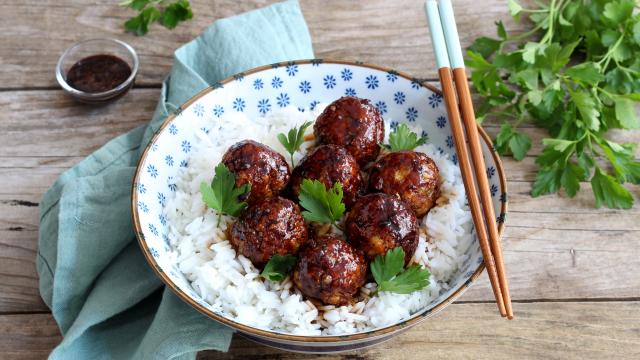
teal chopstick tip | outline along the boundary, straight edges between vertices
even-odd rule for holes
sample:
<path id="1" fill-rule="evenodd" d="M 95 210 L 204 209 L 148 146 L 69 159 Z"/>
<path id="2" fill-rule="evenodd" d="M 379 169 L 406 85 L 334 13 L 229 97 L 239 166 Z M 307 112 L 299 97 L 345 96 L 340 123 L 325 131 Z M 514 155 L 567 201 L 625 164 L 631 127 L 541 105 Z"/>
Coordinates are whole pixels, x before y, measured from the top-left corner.
<path id="1" fill-rule="evenodd" d="M 425 11 L 427 16 L 431 37 L 436 59 L 437 68 L 450 67 L 446 44 L 437 3 L 435 0 L 427 0 L 425 3 Z"/>
<path id="2" fill-rule="evenodd" d="M 438 7 L 446 44 L 447 51 L 452 68 L 464 68 L 464 61 L 457 28 L 455 20 L 453 8 L 451 0 L 439 0 Z"/>

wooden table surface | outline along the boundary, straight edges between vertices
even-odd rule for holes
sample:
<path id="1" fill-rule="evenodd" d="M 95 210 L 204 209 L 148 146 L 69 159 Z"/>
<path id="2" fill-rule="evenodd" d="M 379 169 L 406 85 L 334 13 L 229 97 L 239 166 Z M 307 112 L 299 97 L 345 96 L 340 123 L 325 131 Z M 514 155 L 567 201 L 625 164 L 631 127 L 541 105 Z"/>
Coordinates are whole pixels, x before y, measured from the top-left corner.
<path id="1" fill-rule="evenodd" d="M 117 7 L 116 1 L 78 0 L 29 0 L 16 2 L 0 1 L 0 194 L 0 358 L 22 359 L 44 358 L 61 339 L 57 326 L 39 295 L 35 264 L 38 223 L 38 201 L 57 176 L 114 137 L 148 121 L 155 107 L 161 81 L 170 69 L 173 50 L 194 37 L 214 20 L 265 5 L 272 1 L 193 1 L 195 19 L 171 31 L 156 26 L 142 39 L 122 33 L 122 23 L 133 13 Z M 512 322 L 499 317 L 486 275 L 456 302 L 436 317 L 385 344 L 351 354 L 322 357 L 328 359 L 503 358 L 601 358 L 612 355 L 618 358 L 640 358 L 640 206 L 626 211 L 595 209 L 588 183 L 574 200 L 558 194 L 533 199 L 529 194 L 536 169 L 534 161 L 546 133 L 526 124 L 523 128 L 535 141 L 531 152 L 521 163 L 504 158 L 510 196 L 510 206 L 503 243 L 516 317 Z M 436 81 L 435 63 L 420 0 L 320 1 L 301 1 L 318 57 L 363 61 L 398 68 L 425 80 Z M 54 67 L 61 52 L 75 41 L 99 37 L 116 37 L 132 44 L 140 54 L 141 66 L 136 88 L 118 102 L 100 107 L 81 106 L 65 96 L 54 80 Z M 494 20 L 503 19 L 511 31 L 523 26 L 510 21 L 505 0 L 454 0 L 463 46 L 467 46 L 477 36 L 494 34 Z M 205 352 L 199 357 L 209 359 L 282 359 L 315 358 L 268 349 L 235 336 L 229 353 Z M 612 134 L 618 140 L 640 142 L 640 131 Z M 499 125 L 489 122 L 484 127 L 494 135 Z M 640 191 L 638 186 L 630 188 L 637 199 Z"/>

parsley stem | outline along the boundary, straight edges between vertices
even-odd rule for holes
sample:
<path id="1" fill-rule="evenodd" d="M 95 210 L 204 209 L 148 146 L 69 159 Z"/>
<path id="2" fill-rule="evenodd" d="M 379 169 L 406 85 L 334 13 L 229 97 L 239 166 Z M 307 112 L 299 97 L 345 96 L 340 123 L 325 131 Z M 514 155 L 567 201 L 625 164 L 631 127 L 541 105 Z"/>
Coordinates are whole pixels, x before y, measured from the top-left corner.
<path id="1" fill-rule="evenodd" d="M 614 53 L 622 42 L 624 38 L 624 34 L 621 34 L 614 45 L 613 45 L 603 57 L 600 61 L 597 62 L 598 65 L 601 65 L 605 61 L 605 65 L 601 68 L 605 71 L 608 66 L 609 62 Z"/>
<path id="2" fill-rule="evenodd" d="M 499 45 L 499 51 L 503 51 L 503 45 L 509 42 L 519 41 L 533 35 L 545 25 L 547 25 L 547 30 L 541 41 L 538 43 L 543 44 L 549 42 L 551 42 L 553 33 L 553 25 L 555 21 L 555 17 L 557 14 L 562 12 L 569 2 L 564 3 L 564 0 L 560 0 L 557 7 L 555 6 L 556 0 L 552 0 L 549 8 L 536 10 L 524 9 L 520 11 L 531 13 L 547 13 L 549 14 L 544 21 L 540 21 L 535 27 L 528 31 L 505 40 Z"/>
<path id="3" fill-rule="evenodd" d="M 546 9 L 527 9 L 523 8 L 519 11 L 529 13 L 545 13 L 549 11 Z"/>
<path id="4" fill-rule="evenodd" d="M 599 87 L 596 87 L 596 90 L 602 93 L 607 95 L 608 96 L 613 99 L 614 97 L 615 96 L 603 88 Z"/>
<path id="5" fill-rule="evenodd" d="M 588 134 L 587 132 L 588 136 L 587 138 L 589 147 L 592 153 L 593 154 L 597 156 L 598 154 L 595 150 L 592 143 L 591 139 L 592 135 L 589 131 Z"/>
<path id="6" fill-rule="evenodd" d="M 220 211 L 218 214 L 217 223 L 216 227 L 220 228 L 218 227 L 220 227 L 221 217 L 222 219 L 222 214 Z"/>
<path id="7" fill-rule="evenodd" d="M 502 51 L 503 49 L 503 45 L 509 42 L 519 41 L 532 35 L 542 28 L 542 23 L 539 24 L 532 29 L 524 33 L 522 33 L 518 35 L 507 39 L 500 44 L 500 46 L 499 50 Z"/>
<path id="8" fill-rule="evenodd" d="M 494 111 L 496 112 L 491 112 L 492 115 L 498 115 L 510 117 L 514 119 L 518 117 L 514 114 L 510 112 L 506 111 Z"/>
<path id="9" fill-rule="evenodd" d="M 627 72 L 631 72 L 635 74 L 640 74 L 640 72 L 630 68 L 626 67 L 621 64 L 616 60 L 614 59 L 618 68 Z"/>
<path id="10" fill-rule="evenodd" d="M 575 141 L 574 144 L 570 145 L 569 150 L 570 151 L 565 150 L 566 153 L 564 157 L 564 163 L 566 164 L 571 156 L 572 156 L 575 151 L 575 146 L 576 148 Z"/>
<path id="11" fill-rule="evenodd" d="M 555 22 L 555 13 L 558 9 L 555 8 L 555 6 L 556 0 L 551 0 L 551 2 L 549 8 L 549 15 L 547 18 L 548 25 L 547 30 L 544 36 L 540 41 L 539 43 L 541 44 L 545 44 L 546 43 L 551 42 L 553 35 L 553 26 Z"/>

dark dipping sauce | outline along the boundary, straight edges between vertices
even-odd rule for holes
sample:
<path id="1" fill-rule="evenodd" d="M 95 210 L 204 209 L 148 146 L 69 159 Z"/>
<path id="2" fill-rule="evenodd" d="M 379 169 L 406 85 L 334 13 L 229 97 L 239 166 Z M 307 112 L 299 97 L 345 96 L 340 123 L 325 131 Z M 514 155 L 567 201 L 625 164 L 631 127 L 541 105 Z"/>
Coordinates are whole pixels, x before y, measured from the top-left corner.
<path id="1" fill-rule="evenodd" d="M 131 74 L 131 68 L 124 60 L 112 55 L 101 54 L 87 57 L 75 63 L 68 72 L 66 81 L 72 87 L 78 90 L 89 93 L 98 93 L 111 90 L 126 81 Z"/>

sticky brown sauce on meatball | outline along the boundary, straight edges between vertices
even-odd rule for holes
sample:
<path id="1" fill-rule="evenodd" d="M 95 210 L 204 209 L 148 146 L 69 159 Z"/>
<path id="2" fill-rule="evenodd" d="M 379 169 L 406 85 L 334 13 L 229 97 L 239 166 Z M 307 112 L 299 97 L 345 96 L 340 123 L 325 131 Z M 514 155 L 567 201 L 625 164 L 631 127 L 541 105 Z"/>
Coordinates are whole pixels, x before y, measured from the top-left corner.
<path id="1" fill-rule="evenodd" d="M 348 214 L 345 223 L 345 232 L 350 243 L 356 248 L 362 250 L 370 262 L 378 255 L 383 255 L 389 250 L 401 246 L 405 253 L 405 263 L 408 263 L 417 248 L 419 236 L 418 224 L 416 216 L 401 200 L 393 196 L 381 193 L 367 195 L 359 199 Z"/>
<path id="2" fill-rule="evenodd" d="M 230 241 L 239 253 L 250 259 L 256 267 L 263 267 L 274 254 L 283 255 L 296 254 L 301 246 L 307 242 L 307 229 L 299 207 L 294 201 L 277 196 L 263 200 L 249 206 L 234 223 L 230 232 Z"/>
<path id="3" fill-rule="evenodd" d="M 278 195 L 286 186 L 290 177 L 290 171 L 287 163 L 284 157 L 280 154 L 267 146 L 251 140 L 246 140 L 237 143 L 230 147 L 223 156 L 222 162 L 236 177 L 236 186 L 241 186 L 245 184 L 251 184 L 251 190 L 242 200 L 252 203 L 271 197 Z"/>
<path id="4" fill-rule="evenodd" d="M 339 306 L 349 304 L 365 282 L 368 265 L 362 252 L 354 248 L 344 240 L 334 235 L 325 235 L 311 241 L 301 249 L 297 262 L 294 268 L 292 279 L 301 292 L 309 297 L 321 300 L 324 303 Z"/>
<path id="5" fill-rule="evenodd" d="M 373 192 L 383 192 L 387 194 L 399 196 L 414 212 L 417 217 L 422 217 L 435 205 L 440 193 L 439 169 L 433 160 L 423 153 L 411 151 L 400 151 L 387 154 L 380 159 L 372 166 L 369 179 L 369 190 Z"/>
<path id="6" fill-rule="evenodd" d="M 335 182 L 339 182 L 342 186 L 343 190 L 343 199 L 346 207 L 350 208 L 361 194 L 364 188 L 364 184 L 360 172 L 360 168 L 356 161 L 344 148 L 334 145 L 322 145 L 317 147 L 304 157 L 301 161 L 299 165 L 294 168 L 289 185 L 292 198 L 297 199 L 300 192 L 300 185 L 304 179 L 317 180 L 323 183 L 326 188 L 333 187 Z"/>
<path id="7" fill-rule="evenodd" d="M 314 133 L 319 144 L 335 144 L 346 148 L 354 157 L 360 165 L 364 165 L 374 160 L 378 155 L 380 150 L 379 145 L 384 139 L 384 121 L 376 107 L 368 100 L 355 97 L 343 97 L 328 105 L 317 119 L 314 126 Z"/>

